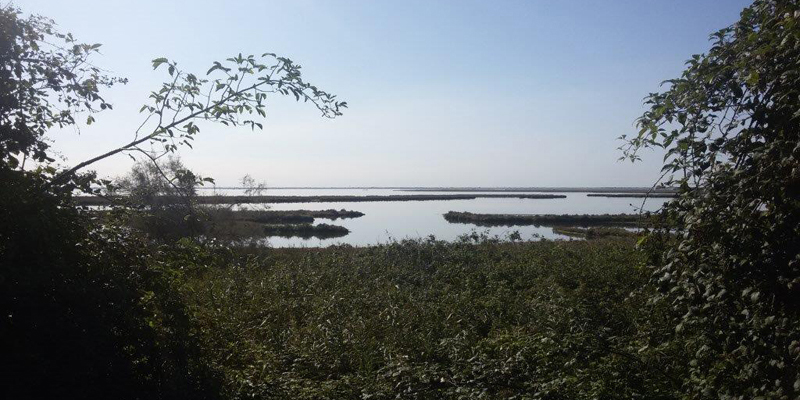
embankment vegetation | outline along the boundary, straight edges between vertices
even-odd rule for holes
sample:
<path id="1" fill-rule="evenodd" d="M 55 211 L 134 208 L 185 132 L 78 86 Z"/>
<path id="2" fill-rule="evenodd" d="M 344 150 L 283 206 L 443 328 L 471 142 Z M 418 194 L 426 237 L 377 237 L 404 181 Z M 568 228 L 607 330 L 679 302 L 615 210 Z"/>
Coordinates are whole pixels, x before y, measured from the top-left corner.
<path id="1" fill-rule="evenodd" d="M 217 223 L 224 221 L 243 221 L 264 224 L 309 224 L 314 223 L 316 219 L 325 219 L 332 220 L 357 218 L 362 217 L 364 213 L 348 210 L 337 210 L 333 209 L 323 210 L 248 210 L 244 209 L 234 210 L 227 208 L 212 208 L 202 207 L 203 213 L 210 224 Z"/>
<path id="2" fill-rule="evenodd" d="M 272 236 L 283 237 L 297 237 L 307 239 L 312 237 L 322 239 L 341 237 L 347 235 L 350 231 L 346 228 L 341 226 L 321 223 L 316 225 L 308 224 L 265 224 L 263 227 L 263 234 L 268 237 Z"/>
<path id="3" fill-rule="evenodd" d="M 457 212 L 451 211 L 444 214 L 444 218 L 450 223 L 459 223 L 474 224 L 480 226 L 512 226 L 525 225 L 548 226 L 637 226 L 647 222 L 647 216 L 634 214 L 607 214 L 591 215 L 565 214 L 561 215 L 555 214 L 481 214 L 466 212 Z"/>
<path id="4" fill-rule="evenodd" d="M 326 219 L 333 220 L 358 218 L 364 216 L 364 213 L 357 211 L 328 209 L 326 210 L 228 210 L 222 211 L 230 214 L 230 219 L 244 220 L 265 223 L 313 223 L 315 219 Z"/>
<path id="5" fill-rule="evenodd" d="M 605 227 L 596 227 L 586 228 L 571 226 L 557 226 L 553 228 L 553 232 L 559 234 L 573 237 L 584 238 L 588 240 L 600 238 L 619 237 L 636 237 L 641 235 L 639 233 L 621 228 Z"/>
<path id="6" fill-rule="evenodd" d="M 209 224 L 202 237 L 206 240 L 211 239 L 217 239 L 232 245 L 236 243 L 251 243 L 257 246 L 267 242 L 269 237 L 280 237 L 289 238 L 296 237 L 306 239 L 315 238 L 326 239 L 346 236 L 350 231 L 346 228 L 341 226 L 323 223 L 319 224 L 301 223 L 267 224 L 243 220 L 222 220 Z"/>
<path id="7" fill-rule="evenodd" d="M 206 209 L 202 212 L 204 225 L 203 236 L 207 238 L 214 238 L 234 242 L 256 240 L 267 237 L 297 237 L 309 239 L 313 237 L 322 239 L 346 236 L 350 231 L 342 226 L 323 223 L 314 225 L 315 219 L 335 219 L 357 218 L 365 214 L 359 212 L 344 210 L 322 210 L 318 211 L 300 210 L 275 211 L 271 210 L 251 210 Z"/>

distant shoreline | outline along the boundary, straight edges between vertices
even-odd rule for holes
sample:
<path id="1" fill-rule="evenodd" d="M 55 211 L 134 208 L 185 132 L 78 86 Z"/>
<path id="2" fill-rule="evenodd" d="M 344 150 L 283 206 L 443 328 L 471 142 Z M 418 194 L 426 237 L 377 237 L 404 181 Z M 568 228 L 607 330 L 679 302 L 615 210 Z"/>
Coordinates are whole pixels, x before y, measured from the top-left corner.
<path id="1" fill-rule="evenodd" d="M 618 198 L 673 198 L 678 197 L 678 193 L 674 192 L 654 192 L 652 193 L 588 193 L 586 197 L 595 197 Z"/>
<path id="2" fill-rule="evenodd" d="M 426 188 L 404 189 L 400 191 L 419 192 L 525 192 L 556 193 L 563 192 L 573 193 L 577 192 L 584 193 L 630 194 L 665 193 L 675 193 L 678 189 L 668 188 L 661 188 L 657 189 L 636 187 L 583 187 L 545 188 L 547 187 L 537 188 L 532 188 Z"/>
<path id="3" fill-rule="evenodd" d="M 378 186 L 364 186 L 344 187 L 340 186 L 322 187 L 304 187 L 276 186 L 274 187 L 267 187 L 264 191 L 275 190 L 388 190 L 411 192 L 509 192 L 571 193 L 573 192 L 596 193 L 635 193 L 639 194 L 650 193 L 677 193 L 677 188 L 630 187 L 411 187 L 389 186 L 384 187 Z M 226 187 L 219 186 L 217 187 L 199 187 L 198 190 L 243 190 L 248 188 L 234 186 Z"/>
<path id="4" fill-rule="evenodd" d="M 419 194 L 415 195 L 321 195 L 303 196 L 252 196 L 230 195 L 218 195 L 198 196 L 193 199 L 200 204 L 250 204 L 265 203 L 269 204 L 280 203 L 358 202 L 416 201 L 453 200 L 473 200 L 479 198 L 506 198 L 529 199 L 559 199 L 566 198 L 566 195 L 550 194 L 469 194 L 465 195 L 449 194 L 438 195 Z M 74 198 L 77 204 L 87 206 L 111 204 L 112 200 L 124 201 L 124 196 L 117 196 L 112 199 L 93 196 L 78 196 Z M 162 198 L 166 202 L 180 202 L 181 198 L 175 196 Z"/>

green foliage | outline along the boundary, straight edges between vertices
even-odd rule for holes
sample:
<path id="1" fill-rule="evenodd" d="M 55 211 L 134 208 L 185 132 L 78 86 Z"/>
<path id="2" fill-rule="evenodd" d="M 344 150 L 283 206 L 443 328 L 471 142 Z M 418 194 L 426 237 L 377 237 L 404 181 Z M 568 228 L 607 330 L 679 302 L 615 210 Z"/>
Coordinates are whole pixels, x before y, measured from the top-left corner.
<path id="1" fill-rule="evenodd" d="M 172 78 L 165 91 L 154 93 L 150 117 L 157 116 L 158 123 L 148 135 L 138 136 L 131 142 L 60 172 L 53 166 L 46 135 L 50 128 L 75 125 L 80 112 L 87 114 L 86 124 L 94 123 L 94 113 L 112 107 L 100 95 L 101 89 L 125 80 L 109 77 L 88 61 L 101 45 L 79 44 L 71 35 L 56 32 L 54 22 L 38 16 L 22 18 L 18 9 L 0 6 L 0 209 L 0 376 L 0 398 L 33 398 L 198 399 L 218 397 L 220 391 L 192 333 L 190 315 L 178 293 L 188 271 L 166 264 L 157 244 L 121 223 L 126 214 L 119 209 L 106 213 L 87 213 L 73 203 L 72 191 L 100 194 L 99 184 L 113 190 L 109 181 L 97 180 L 93 173 L 78 175 L 79 169 L 121 152 L 139 152 L 153 162 L 147 167 L 140 165 L 125 189 L 136 193 L 144 210 L 163 208 L 155 194 L 167 191 L 188 198 L 193 197 L 195 184 L 210 180 L 199 178 L 171 160 L 166 165 L 173 174 L 166 176 L 157 160 L 199 131 L 193 120 L 198 118 L 227 124 L 260 126 L 239 116 L 254 113 L 264 117 L 264 100 L 269 90 L 313 102 L 328 117 L 338 116 L 345 103 L 301 80 L 299 68 L 288 59 L 274 57 L 275 65 L 262 65 L 252 57 L 236 57 L 218 68 L 225 78 L 204 80 L 178 70 L 173 62 L 155 59 L 154 66 L 165 63 Z M 164 154 L 156 154 L 137 148 L 144 142 L 163 143 Z M 195 249 L 187 261 L 199 258 L 203 251 L 180 239 L 174 244 Z M 157 171 L 165 180 L 150 179 Z M 207 84 L 209 92 L 199 92 Z M 24 165 L 27 159 L 36 165 Z"/>
<path id="2" fill-rule="evenodd" d="M 339 399 L 344 398 L 549 398 L 553 399 L 632 398 L 675 398 L 678 388 L 671 375 L 681 372 L 662 367 L 660 360 L 638 353 L 645 343 L 638 334 L 640 324 L 656 328 L 665 315 L 659 309 L 646 306 L 648 292 L 636 292 L 649 278 L 631 241 L 503 243 L 490 240 L 473 243 L 448 243 L 431 240 L 402 242 L 369 248 L 289 249 L 278 250 L 240 249 L 234 260 L 226 253 L 190 260 L 196 253 L 177 250 L 170 257 L 173 268 L 196 271 L 181 289 L 205 352 L 204 359 L 224 377 L 224 394 L 229 398 Z"/>
<path id="3" fill-rule="evenodd" d="M 148 234 L 151 238 L 162 241 L 171 242 L 188 237 L 194 238 L 204 233 L 204 224 L 207 219 L 205 210 L 197 206 L 197 188 L 205 183 L 206 179 L 188 170 L 177 156 L 170 156 L 164 159 L 150 160 L 136 163 L 128 174 L 114 182 L 111 198 L 117 200 L 111 205 L 116 208 L 115 214 L 127 216 L 125 224 L 135 227 Z"/>
<path id="4" fill-rule="evenodd" d="M 687 398 L 760 398 L 793 399 L 800 397 L 800 29 L 800 5 L 797 1 L 759 0 L 742 12 L 740 21 L 711 35 L 713 45 L 707 54 L 693 56 L 681 77 L 669 81 L 666 91 L 651 94 L 646 101 L 650 108 L 638 121 L 639 135 L 629 140 L 624 156 L 636 160 L 639 148 L 658 147 L 666 150 L 664 170 L 666 181 L 681 186 L 681 195 L 662 212 L 669 225 L 645 242 L 656 265 L 654 282 L 661 290 L 661 301 L 673 307 L 675 335 L 663 338 L 661 346 L 684 346 L 692 357 L 676 361 L 672 368 L 686 368 L 690 374 L 684 384 Z"/>
<path id="5" fill-rule="evenodd" d="M 253 116 L 266 117 L 266 97 L 271 94 L 292 95 L 298 101 L 311 102 L 322 112 L 323 117 L 332 118 L 341 115 L 341 109 L 348 107 L 346 102 L 336 100 L 336 96 L 322 90 L 302 79 L 301 66 L 294 63 L 290 59 L 265 52 L 259 57 L 252 55 L 231 57 L 222 62 L 215 61 L 206 73 L 209 78 L 201 78 L 194 74 L 185 72 L 179 69 L 176 62 L 163 58 L 152 60 L 154 70 L 166 64 L 168 73 L 173 78 L 163 84 L 159 91 L 151 93 L 152 104 L 142 105 L 141 112 L 149 112 L 148 118 L 158 118 L 158 123 L 147 137 L 148 141 L 164 143 L 165 151 L 174 152 L 179 144 L 191 146 L 190 142 L 199 131 L 194 119 L 205 120 L 231 126 L 243 125 L 260 129 L 264 126 L 255 120 Z"/>
<path id="6" fill-rule="evenodd" d="M 175 295 L 173 272 L 164 269 L 149 255 L 154 252 L 145 241 L 114 225 L 96 225 L 76 209 L 62 196 L 42 194 L 40 181 L 34 181 L 35 175 L 0 169 L 3 189 L 0 193 L 0 329 L 0 374 L 3 378 L 0 394 L 1 398 L 112 398 L 129 399 L 152 398 L 213 398 L 216 391 L 213 377 L 204 366 L 193 362 L 198 349 L 189 335 L 189 321 L 180 298 Z"/>
<path id="7" fill-rule="evenodd" d="M 203 180 L 185 167 L 179 157 L 174 156 L 155 162 L 140 162 L 135 164 L 127 175 L 114 182 L 115 194 L 122 192 L 130 202 L 151 207 L 160 207 L 164 205 L 163 198 L 168 197 L 192 197 L 197 195 L 195 187 L 203 185 Z"/>
<path id="8" fill-rule="evenodd" d="M 126 80 L 108 76 L 89 62 L 89 58 L 99 50 L 100 44 L 81 44 L 70 34 L 63 34 L 54 29 L 54 21 L 36 16 L 21 18 L 19 10 L 9 5 L 0 7 L 0 168 L 21 169 L 26 159 L 38 162 L 52 161 L 45 135 L 50 128 L 75 125 L 79 113 L 88 113 L 87 125 L 94 120 L 93 113 L 112 108 L 100 95 L 100 89 Z"/>
<path id="9" fill-rule="evenodd" d="M 218 123 L 228 126 L 248 126 L 252 129 L 264 127 L 257 119 L 266 117 L 266 100 L 269 95 L 292 95 L 297 101 L 310 102 L 328 119 L 340 116 L 347 103 L 303 80 L 300 66 L 289 59 L 265 52 L 259 58 L 253 55 L 232 57 L 223 62 L 215 61 L 206 74 L 207 79 L 179 69 L 177 63 L 162 57 L 152 60 L 154 70 L 165 64 L 170 77 L 159 90 L 150 93 L 151 102 L 142 106 L 139 111 L 148 115 L 136 131 L 131 142 L 76 165 L 60 174 L 53 183 L 60 183 L 70 178 L 79 170 L 100 160 L 120 153 L 144 155 L 154 162 L 163 155 L 177 152 L 179 146 L 191 146 L 196 134 L 200 132 L 199 121 Z M 140 146 L 144 144 L 159 146 L 160 150 L 146 150 Z"/>

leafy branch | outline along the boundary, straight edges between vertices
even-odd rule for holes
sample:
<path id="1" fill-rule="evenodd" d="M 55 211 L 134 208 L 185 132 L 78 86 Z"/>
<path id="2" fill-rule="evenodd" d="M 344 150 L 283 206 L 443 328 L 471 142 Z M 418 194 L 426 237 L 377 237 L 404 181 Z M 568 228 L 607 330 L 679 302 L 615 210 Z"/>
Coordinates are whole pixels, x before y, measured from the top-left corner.
<path id="1" fill-rule="evenodd" d="M 23 171 L 25 159 L 44 164 L 54 161 L 48 152 L 49 144 L 45 136 L 51 128 L 75 126 L 75 119 L 79 114 L 88 113 L 87 124 L 94 121 L 92 114 L 112 107 L 100 96 L 100 90 L 121 83 L 126 83 L 127 79 L 108 76 L 105 71 L 90 63 L 88 58 L 98 53 L 101 45 L 80 43 L 70 34 L 58 33 L 52 20 L 39 16 L 21 17 L 21 11 L 12 6 L 0 7 L 0 43 L 0 89 L 0 130 L 3 134 L 0 138 L 0 167 Z"/>
<path id="2" fill-rule="evenodd" d="M 253 129 L 263 129 L 263 125 L 256 119 L 266 117 L 266 100 L 269 95 L 293 95 L 297 101 L 310 102 L 328 119 L 342 115 L 342 109 L 347 107 L 346 102 L 338 101 L 335 95 L 330 94 L 303 80 L 301 74 L 301 66 L 294 63 L 289 59 L 265 52 L 261 57 L 237 55 L 222 62 L 215 61 L 206 73 L 207 79 L 178 69 L 176 62 L 163 58 L 152 59 L 153 69 L 165 67 L 171 79 L 150 94 L 151 103 L 142 106 L 140 112 L 148 114 L 130 142 L 80 163 L 58 175 L 51 181 L 51 185 L 65 183 L 81 169 L 118 153 L 149 152 L 140 146 L 147 143 L 162 146 L 158 152 L 150 151 L 149 158 L 156 159 L 165 154 L 176 152 L 181 145 L 190 146 L 199 130 L 198 121 L 216 122 L 228 126 L 249 126 Z"/>

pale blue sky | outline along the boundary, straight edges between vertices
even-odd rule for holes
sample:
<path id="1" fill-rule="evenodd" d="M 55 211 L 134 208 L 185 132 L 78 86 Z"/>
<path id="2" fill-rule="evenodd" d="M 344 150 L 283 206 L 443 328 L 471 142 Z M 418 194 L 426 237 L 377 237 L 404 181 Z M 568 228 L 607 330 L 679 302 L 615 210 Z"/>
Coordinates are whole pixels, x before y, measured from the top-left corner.
<path id="1" fill-rule="evenodd" d="M 83 41 L 103 43 L 102 54 L 94 63 L 130 79 L 129 84 L 106 93 L 116 109 L 98 116 L 98 122 L 75 132 L 58 132 L 55 147 L 73 164 L 126 142 L 140 121 L 139 108 L 164 77 L 165 71 L 152 71 L 149 60 L 163 56 L 176 60 L 185 69 L 203 74 L 212 61 L 240 53 L 276 52 L 302 64 L 306 79 L 350 103 L 342 118 L 325 120 L 309 105 L 283 99 L 273 102 L 262 132 L 204 124 L 194 148 L 181 151 L 187 166 L 216 178 L 219 184 L 232 185 L 246 172 L 272 186 L 626 186 L 649 185 L 657 176 L 661 156 L 653 153 L 637 164 L 618 162 L 618 135 L 634 133 L 633 122 L 643 109 L 642 98 L 664 80 L 679 75 L 687 58 L 708 48 L 708 34 L 735 21 L 747 1 L 733 0 L 629 1 L 320 1 L 16 0 L 24 12 L 46 15 Z M 130 159 L 120 155 L 95 166 L 105 176 L 119 175 L 130 167 Z"/>

